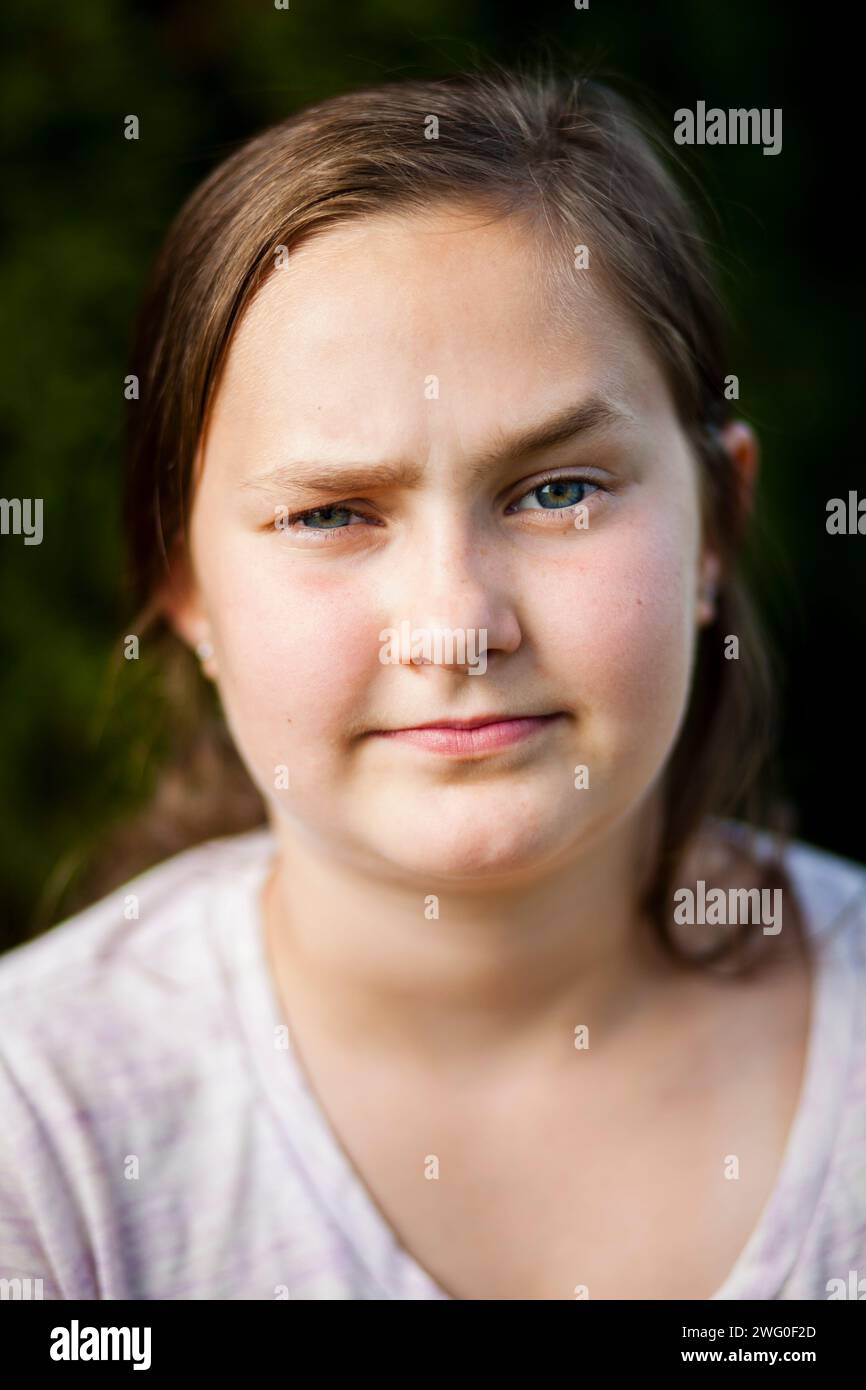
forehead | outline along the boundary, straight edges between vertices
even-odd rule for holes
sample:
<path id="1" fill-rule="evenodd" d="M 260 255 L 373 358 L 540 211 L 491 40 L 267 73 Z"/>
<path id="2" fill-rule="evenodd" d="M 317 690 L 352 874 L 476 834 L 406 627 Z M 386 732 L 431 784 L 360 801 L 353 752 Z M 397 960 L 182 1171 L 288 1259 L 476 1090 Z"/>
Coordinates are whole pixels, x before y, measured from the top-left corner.
<path id="1" fill-rule="evenodd" d="M 350 426 L 353 448 L 418 447 L 418 432 L 442 430 L 446 421 L 468 449 L 508 422 L 517 427 L 528 417 L 560 404 L 569 392 L 577 400 L 597 390 L 638 416 L 671 409 L 662 375 L 639 330 L 605 287 L 599 270 L 575 269 L 572 248 L 558 249 L 516 219 L 451 209 L 365 217 L 320 233 L 291 253 L 284 268 L 274 269 L 243 317 L 228 354 L 209 433 L 218 437 L 227 429 L 264 448 L 274 434 L 327 444 L 343 441 Z M 548 267 L 552 267 L 572 306 L 566 322 L 557 310 Z"/>

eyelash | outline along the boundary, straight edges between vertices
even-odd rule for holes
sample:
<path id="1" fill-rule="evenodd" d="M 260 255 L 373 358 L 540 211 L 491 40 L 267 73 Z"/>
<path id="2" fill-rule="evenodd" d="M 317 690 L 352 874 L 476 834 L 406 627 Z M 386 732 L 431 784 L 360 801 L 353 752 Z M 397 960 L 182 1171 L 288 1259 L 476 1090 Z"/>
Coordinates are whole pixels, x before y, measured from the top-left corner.
<path id="1" fill-rule="evenodd" d="M 593 506 L 593 497 L 605 493 L 609 494 L 612 490 L 591 479 L 576 475 L 547 474 L 534 483 L 532 487 L 509 503 L 509 509 L 533 494 L 548 484 L 557 483 L 575 483 L 594 488 L 596 492 L 566 507 L 546 509 L 539 507 L 538 511 L 554 517 L 566 515 L 577 507 L 583 505 Z M 284 519 L 279 529 L 294 529 L 294 524 L 321 513 L 341 511 L 369 520 L 366 514 L 341 502 L 337 502 L 291 514 Z M 299 528 L 307 534 L 314 534 L 328 538 L 357 528 L 348 525 L 329 529 Z"/>

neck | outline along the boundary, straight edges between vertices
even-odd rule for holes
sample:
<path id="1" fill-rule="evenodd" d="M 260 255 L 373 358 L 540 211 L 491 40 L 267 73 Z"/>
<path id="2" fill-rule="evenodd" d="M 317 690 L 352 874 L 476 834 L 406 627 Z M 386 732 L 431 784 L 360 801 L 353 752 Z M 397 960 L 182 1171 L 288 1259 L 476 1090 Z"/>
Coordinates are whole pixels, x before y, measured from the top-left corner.
<path id="1" fill-rule="evenodd" d="M 491 883 L 423 885 L 342 859 L 296 836 L 284 821 L 274 825 L 279 851 L 262 897 L 267 953 L 288 1019 L 315 1016 L 334 1043 L 356 1051 L 360 1039 L 367 1054 L 380 1052 L 428 1059 L 434 1047 L 439 1061 L 525 1056 L 534 1043 L 573 1048 L 574 1029 L 581 1024 L 612 1030 L 629 1021 L 657 986 L 669 978 L 671 970 L 635 904 L 655 841 L 657 799 L 603 834 L 572 859 L 532 878 Z"/>

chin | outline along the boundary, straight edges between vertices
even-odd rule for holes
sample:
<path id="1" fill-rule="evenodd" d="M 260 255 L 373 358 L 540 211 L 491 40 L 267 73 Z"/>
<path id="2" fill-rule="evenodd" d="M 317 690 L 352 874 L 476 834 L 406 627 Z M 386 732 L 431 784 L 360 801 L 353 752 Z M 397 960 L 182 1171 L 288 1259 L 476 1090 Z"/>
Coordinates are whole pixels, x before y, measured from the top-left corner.
<path id="1" fill-rule="evenodd" d="M 520 875 L 530 875 L 556 860 L 574 839 L 574 824 L 551 798 L 542 805 L 534 805 L 525 798 L 516 801 L 498 799 L 495 805 L 489 803 L 455 809 L 435 804 L 435 798 L 423 802 L 413 812 L 405 806 L 397 820 L 371 816 L 367 824 L 367 840 L 371 823 L 378 829 L 376 849 L 380 857 L 399 869 L 429 883 L 434 879 L 465 883 L 472 881 L 487 883 Z"/>

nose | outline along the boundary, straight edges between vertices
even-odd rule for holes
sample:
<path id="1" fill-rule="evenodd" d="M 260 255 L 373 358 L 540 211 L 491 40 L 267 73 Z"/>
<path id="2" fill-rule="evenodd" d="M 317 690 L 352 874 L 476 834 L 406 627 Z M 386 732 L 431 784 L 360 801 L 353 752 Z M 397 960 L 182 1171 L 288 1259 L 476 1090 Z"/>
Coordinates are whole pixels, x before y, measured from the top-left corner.
<path id="1" fill-rule="evenodd" d="M 513 576 L 505 555 L 498 553 L 494 540 L 480 537 L 470 517 L 458 513 L 455 504 L 427 526 L 423 536 L 410 539 L 401 558 L 396 557 L 389 577 L 386 604 L 389 625 L 400 633 L 399 665 L 431 665 L 461 671 L 485 669 L 490 656 L 515 652 L 523 638 L 516 608 Z"/>

